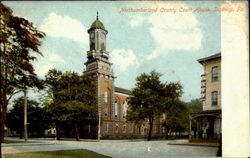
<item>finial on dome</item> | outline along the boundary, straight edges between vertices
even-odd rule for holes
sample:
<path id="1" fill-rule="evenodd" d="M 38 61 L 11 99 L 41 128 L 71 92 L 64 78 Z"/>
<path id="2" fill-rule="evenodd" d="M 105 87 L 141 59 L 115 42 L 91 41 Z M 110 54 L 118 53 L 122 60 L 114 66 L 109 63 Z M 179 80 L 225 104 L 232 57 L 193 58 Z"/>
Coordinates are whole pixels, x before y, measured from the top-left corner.
<path id="1" fill-rule="evenodd" d="M 98 10 L 97 13 L 97 20 L 99 20 L 98 14 Z"/>

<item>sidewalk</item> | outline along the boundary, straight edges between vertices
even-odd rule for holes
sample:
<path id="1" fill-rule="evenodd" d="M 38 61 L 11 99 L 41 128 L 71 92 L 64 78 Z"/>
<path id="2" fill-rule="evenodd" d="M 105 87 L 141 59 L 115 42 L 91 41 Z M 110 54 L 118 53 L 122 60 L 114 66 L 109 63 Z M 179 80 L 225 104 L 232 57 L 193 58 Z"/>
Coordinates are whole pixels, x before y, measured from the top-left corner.
<path id="1" fill-rule="evenodd" d="M 219 143 L 205 142 L 190 142 L 187 140 L 178 140 L 180 141 L 176 141 L 168 143 L 170 145 L 180 145 L 195 146 L 210 147 L 219 147 Z"/>

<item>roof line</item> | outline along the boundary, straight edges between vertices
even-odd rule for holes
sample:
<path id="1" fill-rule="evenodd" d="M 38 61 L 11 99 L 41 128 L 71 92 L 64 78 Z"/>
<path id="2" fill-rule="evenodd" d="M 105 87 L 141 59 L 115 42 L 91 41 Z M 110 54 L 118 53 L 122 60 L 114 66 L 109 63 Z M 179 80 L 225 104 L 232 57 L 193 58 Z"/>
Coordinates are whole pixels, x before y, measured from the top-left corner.
<path id="1" fill-rule="evenodd" d="M 117 92 L 130 95 L 133 93 L 131 91 L 123 88 L 117 87 L 115 87 L 115 92 Z"/>
<path id="2" fill-rule="evenodd" d="M 203 58 L 196 60 L 201 64 L 206 61 L 212 60 L 217 58 L 221 58 L 221 52 L 216 54 Z"/>

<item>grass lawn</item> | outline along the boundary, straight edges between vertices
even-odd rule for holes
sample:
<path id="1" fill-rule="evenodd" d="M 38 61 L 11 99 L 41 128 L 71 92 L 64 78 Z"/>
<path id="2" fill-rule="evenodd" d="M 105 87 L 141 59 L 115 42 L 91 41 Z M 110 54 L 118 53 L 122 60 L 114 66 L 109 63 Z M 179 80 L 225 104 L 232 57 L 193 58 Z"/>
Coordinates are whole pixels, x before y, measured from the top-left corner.
<path id="1" fill-rule="evenodd" d="M 8 154 L 4 155 L 4 158 L 110 158 L 107 156 L 101 155 L 91 151 L 85 150 L 62 150 L 58 151 L 42 152 L 30 153 L 12 154 Z"/>

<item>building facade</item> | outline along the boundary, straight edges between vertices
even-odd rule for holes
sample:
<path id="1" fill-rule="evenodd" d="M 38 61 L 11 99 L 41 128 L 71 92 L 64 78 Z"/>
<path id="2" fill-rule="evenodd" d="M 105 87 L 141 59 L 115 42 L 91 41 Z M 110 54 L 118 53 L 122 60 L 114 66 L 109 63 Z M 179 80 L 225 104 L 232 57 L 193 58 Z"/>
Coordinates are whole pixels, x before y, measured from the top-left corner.
<path id="1" fill-rule="evenodd" d="M 202 108 L 202 112 L 198 113 L 191 113 L 190 116 L 190 125 L 189 140 L 192 141 L 197 140 L 218 141 L 221 135 L 221 53 L 219 53 L 208 57 L 200 59 L 198 61 L 203 67 L 204 72 L 201 76 L 201 92 Z"/>
<path id="2" fill-rule="evenodd" d="M 89 36 L 89 49 L 87 52 L 87 56 L 86 69 L 84 72 L 84 76 L 90 79 L 96 88 L 96 93 L 98 100 L 99 130 L 96 134 L 100 133 L 102 139 L 103 138 L 115 139 L 120 138 L 143 138 L 147 136 L 149 125 L 147 121 L 141 124 L 135 124 L 127 121 L 126 119 L 128 106 L 127 99 L 131 94 L 131 91 L 123 88 L 115 87 L 115 78 L 114 73 L 112 69 L 112 64 L 109 60 L 109 53 L 107 50 L 106 41 L 108 33 L 103 24 L 99 19 L 98 14 L 96 19 L 88 30 Z M 159 137 L 163 136 L 162 126 L 159 119 L 155 121 L 152 133 L 152 137 Z"/>

